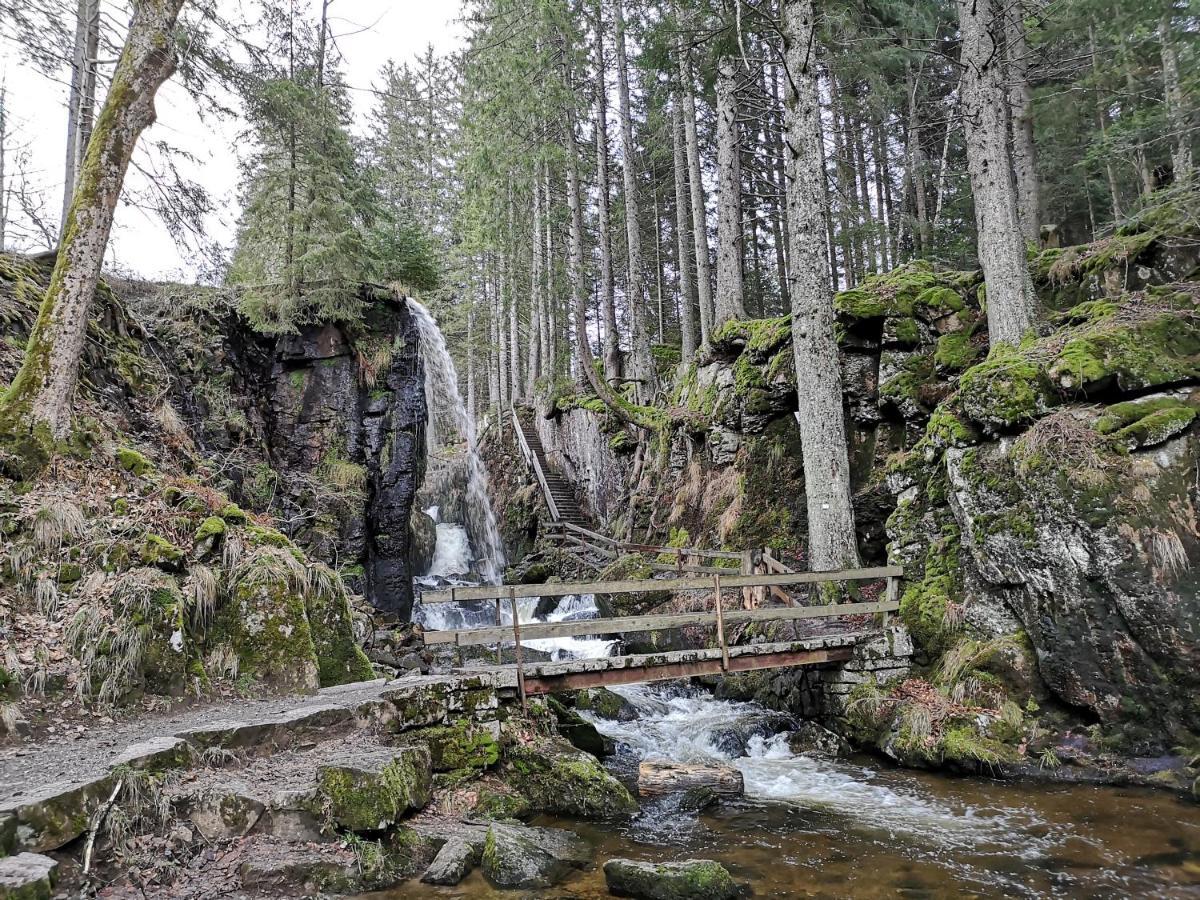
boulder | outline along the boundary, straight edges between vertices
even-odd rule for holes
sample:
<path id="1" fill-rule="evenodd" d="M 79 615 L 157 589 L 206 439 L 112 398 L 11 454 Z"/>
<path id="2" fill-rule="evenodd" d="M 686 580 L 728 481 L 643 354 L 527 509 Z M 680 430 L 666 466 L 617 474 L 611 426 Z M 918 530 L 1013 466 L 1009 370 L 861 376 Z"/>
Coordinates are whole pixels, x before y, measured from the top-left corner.
<path id="1" fill-rule="evenodd" d="M 424 883 L 438 885 L 457 885 L 481 860 L 483 849 L 483 841 L 473 841 L 459 836 L 446 841 L 420 879 Z"/>
<path id="2" fill-rule="evenodd" d="M 550 828 L 536 828 L 495 823 L 489 828 L 482 856 L 482 866 L 485 877 L 496 887 L 514 889 L 541 888 L 552 886 L 561 880 L 574 869 L 581 869 L 591 862 L 593 854 L 591 846 L 572 832 Z"/>
<path id="3" fill-rule="evenodd" d="M 432 788 L 432 767 L 428 748 L 413 746 L 356 755 L 353 760 L 320 766 L 318 770 L 318 784 L 332 820 L 345 829 L 356 832 L 381 830 L 395 823 L 407 813 L 423 808 L 429 801 Z"/>
<path id="4" fill-rule="evenodd" d="M 851 747 L 841 736 L 813 721 L 807 720 L 802 722 L 788 734 L 788 747 L 795 754 L 814 754 L 826 756 L 839 756 L 849 754 Z"/>
<path id="5" fill-rule="evenodd" d="M 34 853 L 23 852 L 14 856 L 0 858 L 0 900 L 50 900 L 56 879 L 58 862 L 46 856 Z"/>
<path id="6" fill-rule="evenodd" d="M 598 757 L 611 756 L 615 751 L 615 743 L 597 730 L 595 726 L 586 720 L 575 711 L 552 696 L 547 700 L 557 720 L 559 733 L 578 749 Z"/>
<path id="7" fill-rule="evenodd" d="M 625 859 L 610 859 L 603 867 L 606 883 L 610 892 L 618 895 L 653 900 L 733 900 L 741 891 L 726 869 L 715 861 L 695 859 L 656 864 Z"/>
<path id="8" fill-rule="evenodd" d="M 502 776 L 509 785 L 528 799 L 533 809 L 575 816 L 597 818 L 619 815 L 630 815 L 637 811 L 637 803 L 622 784 L 600 766 L 595 758 L 560 740 L 546 740 L 529 745 L 512 747 L 507 751 Z"/>
<path id="9" fill-rule="evenodd" d="M 258 823 L 264 812 L 265 804 L 250 794 L 249 787 L 240 781 L 232 780 L 227 783 L 206 792 L 191 803 L 188 815 L 191 822 L 205 839 L 211 842 L 218 842 L 244 836 Z"/>
<path id="10" fill-rule="evenodd" d="M 632 721 L 638 718 L 638 711 L 632 703 L 618 693 L 605 688 L 592 688 L 579 691 L 575 699 L 575 705 L 577 709 L 587 710 L 597 717 L 623 722 Z"/>

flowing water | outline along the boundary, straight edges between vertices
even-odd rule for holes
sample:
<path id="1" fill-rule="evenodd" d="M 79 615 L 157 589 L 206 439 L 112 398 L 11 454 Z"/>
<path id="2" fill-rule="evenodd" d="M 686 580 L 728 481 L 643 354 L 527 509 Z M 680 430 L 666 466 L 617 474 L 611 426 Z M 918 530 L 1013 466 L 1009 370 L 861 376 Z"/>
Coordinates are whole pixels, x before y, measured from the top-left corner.
<path id="1" fill-rule="evenodd" d="M 474 424 L 460 393 L 457 371 L 442 334 L 431 314 L 422 304 L 410 298 L 406 300 L 421 337 L 421 356 L 424 367 L 427 411 L 426 443 L 428 457 L 432 460 L 464 445 L 463 461 L 466 471 L 466 490 L 464 500 L 464 525 L 475 553 L 471 559 L 472 568 L 485 583 L 498 584 L 505 565 L 505 556 L 494 512 L 489 501 L 487 476 L 477 450 Z M 442 537 L 439 529 L 439 545 Z"/>
<path id="2" fill-rule="evenodd" d="M 719 860 L 757 896 L 834 898 L 1045 897 L 1055 898 L 1200 897 L 1200 807 L 1163 793 L 1134 789 L 1002 782 L 895 769 L 867 757 L 849 760 L 791 752 L 779 717 L 749 703 L 721 701 L 685 684 L 616 688 L 639 713 L 628 723 L 594 719 L 597 728 L 618 742 L 619 752 L 608 765 L 632 786 L 640 759 L 729 763 L 742 771 L 747 795 L 699 814 L 681 811 L 673 798 L 650 802 L 630 822 L 595 824 L 546 816 L 534 823 L 572 829 L 595 845 L 597 865 L 548 891 L 515 893 L 493 891 L 477 870 L 456 888 L 439 888 L 413 883 L 381 896 L 608 898 L 600 863 L 613 856 L 658 861 L 699 857 Z M 427 510 L 437 523 L 437 545 L 431 571 L 418 581 L 428 586 L 498 581 L 503 555 L 469 418 L 457 390 L 457 379 L 440 333 L 424 308 L 410 300 L 424 343 L 432 447 L 442 447 L 455 434 L 467 442 L 468 489 L 466 523 L 441 522 L 436 507 Z M 489 603 L 417 605 L 413 614 L 430 629 L 495 625 L 496 608 Z M 517 602 L 521 623 L 597 618 L 595 598 L 583 595 L 544 605 L 535 597 Z M 614 641 L 587 637 L 524 641 L 523 645 L 558 658 L 587 658 L 614 653 Z M 501 621 L 511 622 L 510 610 L 501 609 Z"/>

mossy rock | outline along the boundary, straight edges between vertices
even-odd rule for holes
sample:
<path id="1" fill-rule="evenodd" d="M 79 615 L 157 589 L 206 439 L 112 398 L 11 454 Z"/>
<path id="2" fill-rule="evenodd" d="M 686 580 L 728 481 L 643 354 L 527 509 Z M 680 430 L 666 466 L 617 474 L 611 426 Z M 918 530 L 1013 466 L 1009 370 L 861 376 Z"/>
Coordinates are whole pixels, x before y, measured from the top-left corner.
<path id="1" fill-rule="evenodd" d="M 635 720 L 638 716 L 636 708 L 620 694 L 605 688 L 592 688 L 579 691 L 575 697 L 575 706 L 579 709 L 586 710 L 601 718 L 622 722 Z"/>
<path id="2" fill-rule="evenodd" d="M 1110 387 L 1129 392 L 1200 379 L 1200 325 L 1195 316 L 1168 314 L 1130 325 L 1110 326 L 1089 329 L 1066 343 L 1048 368 L 1048 377 L 1064 391 L 1092 393 Z"/>
<path id="3" fill-rule="evenodd" d="M 496 764 L 501 756 L 499 744 L 491 732 L 464 719 L 460 719 L 452 725 L 425 729 L 413 733 L 412 740 L 424 742 L 429 748 L 432 767 L 435 772 L 449 772 L 463 770 L 483 770 Z"/>
<path id="4" fill-rule="evenodd" d="M 1004 343 L 992 350 L 987 359 L 964 372 L 959 380 L 958 403 L 963 413 L 971 420 L 991 430 L 1007 430 L 1029 424 L 1049 412 L 1059 402 L 1050 382 L 1041 366 L 1018 350 Z"/>
<path id="5" fill-rule="evenodd" d="M 603 867 L 607 887 L 613 894 L 649 900 L 731 900 L 741 895 L 741 890 L 729 873 L 720 863 L 711 860 L 695 859 L 661 863 L 646 862 L 624 859 L 609 859 Z"/>
<path id="6" fill-rule="evenodd" d="M 210 516 L 205 519 L 197 530 L 193 540 L 198 544 L 213 539 L 214 542 L 223 536 L 226 532 L 226 522 L 223 518 L 215 516 Z"/>
<path id="7" fill-rule="evenodd" d="M 243 525 L 249 523 L 249 518 L 246 512 L 240 508 L 237 504 L 231 503 L 227 503 L 218 511 L 217 515 L 227 523 L 237 525 Z"/>
<path id="8" fill-rule="evenodd" d="M 304 599 L 287 580 L 264 568 L 247 574 L 237 582 L 230 599 L 220 610 L 209 632 L 210 645 L 227 643 L 238 658 L 240 674 L 279 691 L 315 691 L 320 685 L 320 670 Z"/>
<path id="9" fill-rule="evenodd" d="M 569 707 L 556 697 L 550 696 L 547 702 L 556 719 L 559 733 L 578 749 L 597 757 L 611 756 L 615 749 L 614 742 L 600 733 L 595 726 L 586 720 L 573 709 Z"/>
<path id="10" fill-rule="evenodd" d="M 476 800 L 472 812 L 479 818 L 502 820 L 512 820 L 523 819 L 532 814 L 533 810 L 528 798 L 514 790 L 485 786 L 476 790 Z"/>
<path id="11" fill-rule="evenodd" d="M 354 756 L 353 760 L 320 766 L 317 773 L 318 788 L 323 798 L 328 817 L 339 826 L 353 832 L 371 832 L 385 829 L 410 812 L 423 808 L 429 801 L 432 790 L 432 772 L 430 754 L 427 747 L 410 746 Z"/>
<path id="12" fill-rule="evenodd" d="M 116 453 L 118 464 L 122 470 L 126 471 L 136 476 L 143 476 L 154 472 L 155 468 L 154 464 L 140 452 L 132 448 L 122 446 L 117 449 Z"/>
<path id="13" fill-rule="evenodd" d="M 623 594 L 597 594 L 596 599 L 598 607 L 608 616 L 613 615 L 620 616 L 641 614 L 670 600 L 671 594 L 666 590 L 653 588 L 653 571 L 649 565 L 640 555 L 628 554 L 618 558 L 608 565 L 596 578 L 600 581 L 645 580 L 649 583 L 646 591 Z"/>
<path id="14" fill-rule="evenodd" d="M 142 563 L 149 566 L 154 566 L 171 571 L 179 571 L 186 555 L 182 550 L 160 535 L 150 533 L 145 536 L 139 553 L 139 557 Z"/>
<path id="15" fill-rule="evenodd" d="M 604 769 L 593 756 L 578 750 L 565 741 L 549 739 L 532 744 L 510 747 L 505 754 L 502 776 L 508 785 L 529 799 L 531 808 L 540 811 L 590 818 L 630 815 L 637 811 L 638 805 L 626 788 Z"/>
<path id="16" fill-rule="evenodd" d="M 305 595 L 305 612 L 319 669 L 320 686 L 325 687 L 369 680 L 375 677 L 374 669 L 356 640 L 348 597 L 343 590 L 329 591 L 311 591 Z M 341 578 L 335 572 L 327 571 L 328 578 Z"/>
<path id="17" fill-rule="evenodd" d="M 1114 404 L 1106 408 L 1096 423 L 1096 428 L 1101 434 L 1108 435 L 1117 445 L 1129 450 L 1156 446 L 1189 429 L 1197 415 L 1196 405 L 1171 397 L 1163 397 Z"/>

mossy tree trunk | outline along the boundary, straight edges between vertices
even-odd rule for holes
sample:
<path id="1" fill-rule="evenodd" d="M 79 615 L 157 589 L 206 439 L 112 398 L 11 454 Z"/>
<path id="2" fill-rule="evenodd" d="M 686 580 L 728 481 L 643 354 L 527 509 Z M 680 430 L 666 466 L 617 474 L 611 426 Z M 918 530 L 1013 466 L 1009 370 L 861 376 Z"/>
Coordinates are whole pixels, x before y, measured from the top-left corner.
<path id="1" fill-rule="evenodd" d="M 45 438 L 62 439 L 69 433 L 72 401 L 85 342 L 88 321 L 121 188 L 135 145 L 142 131 L 155 120 L 155 93 L 176 68 L 173 31 L 184 0 L 134 0 L 131 24 L 104 105 L 97 120 L 77 180 L 52 276 L 27 346 L 24 363 L 0 403 L 0 419 L 6 429 L 28 431 Z"/>
<path id="2" fill-rule="evenodd" d="M 957 0 L 962 41 L 961 63 L 963 67 L 962 104 L 969 172 L 975 208 L 980 262 L 986 282 L 989 335 L 992 347 L 1004 342 L 1016 346 L 1033 326 L 1035 306 L 1032 282 L 1026 258 L 1008 138 L 1009 127 L 1003 53 L 1005 22 L 1004 6 L 997 0 Z"/>
<path id="3" fill-rule="evenodd" d="M 820 134 L 820 118 L 813 0 L 788 0 L 784 6 L 784 56 L 787 85 L 785 110 L 787 169 L 787 210 L 790 223 L 789 294 L 791 299 L 793 344 L 798 390 L 798 405 L 808 517 L 810 566 L 815 572 L 859 565 L 851 492 L 849 458 L 843 404 L 842 376 L 834 330 L 834 309 L 826 242 L 828 212 Z"/>

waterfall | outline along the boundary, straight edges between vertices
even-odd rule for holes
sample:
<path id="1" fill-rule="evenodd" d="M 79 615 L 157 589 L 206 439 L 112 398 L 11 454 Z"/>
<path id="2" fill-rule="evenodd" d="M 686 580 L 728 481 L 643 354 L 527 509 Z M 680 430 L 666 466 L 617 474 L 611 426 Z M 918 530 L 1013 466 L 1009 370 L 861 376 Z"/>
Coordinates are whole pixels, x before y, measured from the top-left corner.
<path id="1" fill-rule="evenodd" d="M 465 469 L 466 487 L 463 518 L 474 554 L 474 568 L 485 583 L 499 584 L 505 565 L 504 550 L 489 497 L 487 476 L 477 450 L 474 424 L 460 395 L 457 371 L 441 332 L 429 311 L 413 298 L 407 298 L 407 304 L 420 333 L 422 361 L 424 365 L 427 412 L 426 440 L 428 458 L 433 459 L 450 451 L 458 445 L 466 444 L 462 465 Z"/>

